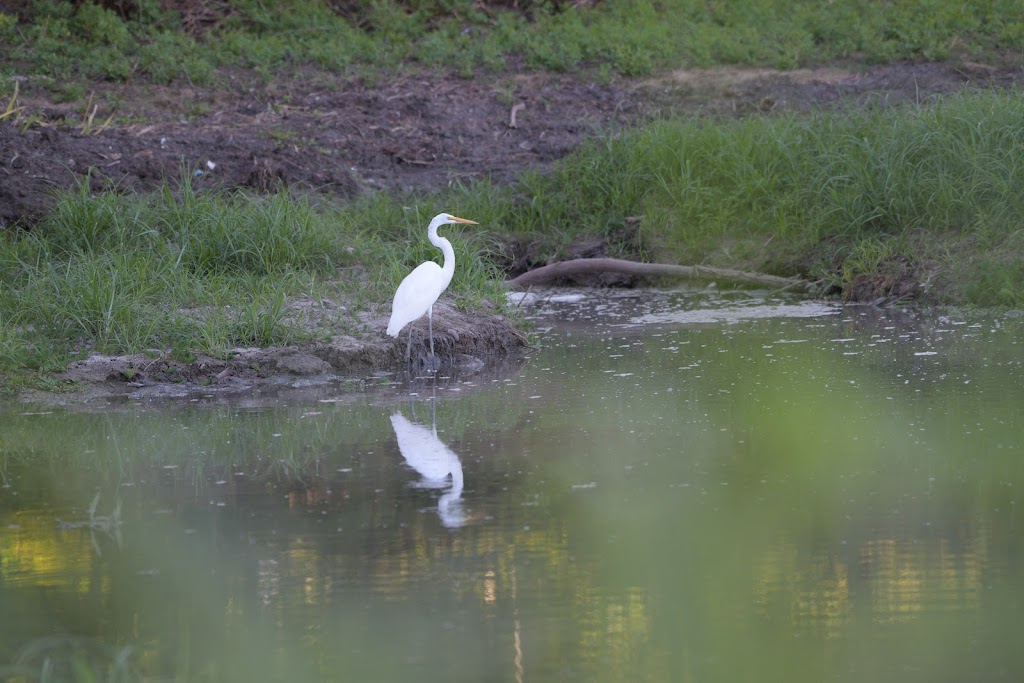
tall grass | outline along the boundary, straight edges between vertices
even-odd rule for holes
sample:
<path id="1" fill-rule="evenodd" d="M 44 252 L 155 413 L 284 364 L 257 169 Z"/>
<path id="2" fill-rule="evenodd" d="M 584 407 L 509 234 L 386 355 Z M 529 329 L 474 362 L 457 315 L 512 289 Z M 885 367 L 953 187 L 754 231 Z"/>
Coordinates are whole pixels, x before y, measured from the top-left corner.
<path id="1" fill-rule="evenodd" d="M 404 210 L 399 203 L 381 196 L 365 198 L 344 207 L 315 206 L 311 201 L 284 193 L 267 197 L 194 191 L 185 178 L 175 192 L 168 186 L 150 195 L 89 194 L 87 185 L 60 198 L 52 212 L 28 232 L 0 236 L 0 369 L 31 367 L 53 369 L 72 356 L 89 351 L 170 353 L 186 359 L 199 352 L 222 354 L 236 346 L 267 346 L 301 342 L 319 333 L 317 327 L 291 320 L 288 305 L 292 299 L 340 296 L 351 314 L 386 301 L 403 275 L 420 261 L 439 257 L 426 240 L 425 227 L 434 209 Z M 500 275 L 482 258 L 480 238 L 452 233 L 460 271 L 450 290 L 461 305 L 479 305 L 485 298 L 497 304 Z M 324 320 L 321 329 L 344 328 L 344 320 Z"/>
<path id="2" fill-rule="evenodd" d="M 959 95 L 913 107 L 879 110 L 852 108 L 847 112 L 723 121 L 708 120 L 665 121 L 594 142 L 564 161 L 554 176 L 525 178 L 500 220 L 506 225 L 547 240 L 552 251 L 578 230 L 612 239 L 627 215 L 643 215 L 642 255 L 685 263 L 707 263 L 828 279 L 842 285 L 896 257 L 946 278 L 932 300 L 987 305 L 1024 303 L 1024 284 L 1019 284 L 1024 261 L 1020 247 L 1024 228 L 1024 114 L 1024 98 L 1018 93 Z"/>

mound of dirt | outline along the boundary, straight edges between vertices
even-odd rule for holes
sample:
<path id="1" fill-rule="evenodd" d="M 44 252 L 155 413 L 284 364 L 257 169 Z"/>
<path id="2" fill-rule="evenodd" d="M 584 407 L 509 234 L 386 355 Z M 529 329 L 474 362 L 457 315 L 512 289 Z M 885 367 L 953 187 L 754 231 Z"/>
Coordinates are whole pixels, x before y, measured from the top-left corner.
<path id="1" fill-rule="evenodd" d="M 500 315 L 459 311 L 442 300 L 434 306 L 434 341 L 436 360 L 430 361 L 426 319 L 412 323 L 413 341 L 411 359 L 406 361 L 408 327 L 397 340 L 383 334 L 385 320 L 375 315 L 367 321 L 368 333 L 357 337 L 341 334 L 300 346 L 234 349 L 225 357 L 200 356 L 186 362 L 169 357 L 140 354 L 117 356 L 94 354 L 71 365 L 53 378 L 70 389 L 66 394 L 54 395 L 32 392 L 21 397 L 25 401 L 44 402 L 120 397 L 135 399 L 217 394 L 224 395 L 250 392 L 254 387 L 269 384 L 284 386 L 341 380 L 361 380 L 409 373 L 413 376 L 441 372 L 469 376 L 499 360 L 520 356 L 529 346 L 525 337 Z"/>

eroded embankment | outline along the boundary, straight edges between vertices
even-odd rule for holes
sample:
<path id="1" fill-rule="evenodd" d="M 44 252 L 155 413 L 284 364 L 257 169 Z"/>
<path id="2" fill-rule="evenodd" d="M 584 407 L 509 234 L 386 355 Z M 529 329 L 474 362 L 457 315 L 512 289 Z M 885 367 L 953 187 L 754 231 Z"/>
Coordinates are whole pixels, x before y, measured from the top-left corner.
<path id="1" fill-rule="evenodd" d="M 26 392 L 21 399 L 32 402 L 75 402 L 94 398 L 119 396 L 137 398 L 190 395 L 194 393 L 244 393 L 270 385 L 278 386 L 318 378 L 323 380 L 386 376 L 410 370 L 415 374 L 429 370 L 429 347 L 426 318 L 413 322 L 412 360 L 405 362 L 408 328 L 395 340 L 384 333 L 385 320 L 373 318 L 367 321 L 364 334 L 357 336 L 339 334 L 325 340 L 284 347 L 234 349 L 224 357 L 200 355 L 187 362 L 167 356 L 155 357 L 144 354 L 111 356 L 96 354 L 72 363 L 54 378 L 66 391 L 54 394 L 37 391 Z M 460 311 L 443 301 L 434 306 L 434 348 L 440 371 L 470 374 L 497 362 L 524 352 L 528 345 L 526 337 L 503 316 L 491 313 Z"/>

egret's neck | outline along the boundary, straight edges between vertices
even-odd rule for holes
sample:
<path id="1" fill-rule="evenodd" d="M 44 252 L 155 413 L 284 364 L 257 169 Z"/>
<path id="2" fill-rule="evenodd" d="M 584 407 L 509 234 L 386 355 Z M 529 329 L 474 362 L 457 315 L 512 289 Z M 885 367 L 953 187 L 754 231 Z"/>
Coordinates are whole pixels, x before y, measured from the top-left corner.
<path id="1" fill-rule="evenodd" d="M 442 270 L 449 281 L 454 273 L 455 259 L 453 248 L 450 242 L 445 237 L 440 237 L 437 233 L 437 227 L 432 224 L 428 233 L 428 238 L 431 243 L 442 251 L 443 255 L 443 263 Z"/>
<path id="2" fill-rule="evenodd" d="M 456 498 L 460 496 L 463 490 L 464 484 L 464 478 L 462 466 L 460 460 L 456 457 L 453 462 L 450 463 L 452 480 L 452 486 L 450 491 Z"/>

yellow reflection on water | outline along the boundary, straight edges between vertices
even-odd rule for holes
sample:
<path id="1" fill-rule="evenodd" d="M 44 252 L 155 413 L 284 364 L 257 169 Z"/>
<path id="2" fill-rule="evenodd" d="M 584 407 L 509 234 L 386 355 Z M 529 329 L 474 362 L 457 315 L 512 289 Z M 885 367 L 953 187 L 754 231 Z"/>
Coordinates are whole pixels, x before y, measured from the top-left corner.
<path id="1" fill-rule="evenodd" d="M 754 597 L 763 614 L 781 605 L 795 628 L 818 630 L 826 637 L 833 638 L 841 635 L 843 627 L 850 618 L 851 604 L 848 566 L 823 552 L 809 561 L 802 557 L 798 545 L 791 543 L 779 543 L 768 547 L 759 560 L 755 575 Z"/>
<path id="2" fill-rule="evenodd" d="M 603 614 L 604 627 L 603 642 L 603 649 L 606 655 L 605 663 L 610 669 L 606 671 L 610 680 L 629 680 L 638 667 L 646 645 L 651 635 L 651 622 L 645 593 L 636 587 L 626 589 L 624 594 L 608 601 Z"/>
<path id="3" fill-rule="evenodd" d="M 858 612 L 854 603 L 867 604 L 872 623 L 898 623 L 912 621 L 927 612 L 948 610 L 969 611 L 980 608 L 984 543 L 980 538 L 971 538 L 958 552 L 949 539 L 910 539 L 882 538 L 865 540 L 856 551 L 856 567 L 825 549 L 806 559 L 796 543 L 782 542 L 771 545 L 758 559 L 755 574 L 754 598 L 763 614 L 784 609 L 795 631 L 814 631 L 828 638 L 841 637 Z"/>
<path id="4" fill-rule="evenodd" d="M 52 516 L 41 515 L 34 511 L 16 512 L 4 533 L 0 534 L 0 574 L 5 582 L 11 584 L 31 584 L 38 587 L 57 588 L 78 592 L 103 591 L 109 590 L 109 580 L 102 578 L 99 585 L 94 585 L 91 567 L 94 560 L 94 547 L 90 528 L 60 529 Z"/>
<path id="5" fill-rule="evenodd" d="M 949 539 L 919 540 L 913 543 L 900 542 L 892 538 L 866 542 L 860 553 L 861 566 L 868 572 L 874 621 L 883 623 L 909 621 L 924 610 L 974 610 L 980 606 L 981 574 L 983 542 L 972 538 L 961 553 L 951 549 Z"/>
<path id="6" fill-rule="evenodd" d="M 868 573 L 873 617 L 875 621 L 884 623 L 908 621 L 922 611 L 925 600 L 925 569 L 916 552 L 892 538 L 867 541 L 860 550 L 860 565 Z"/>

